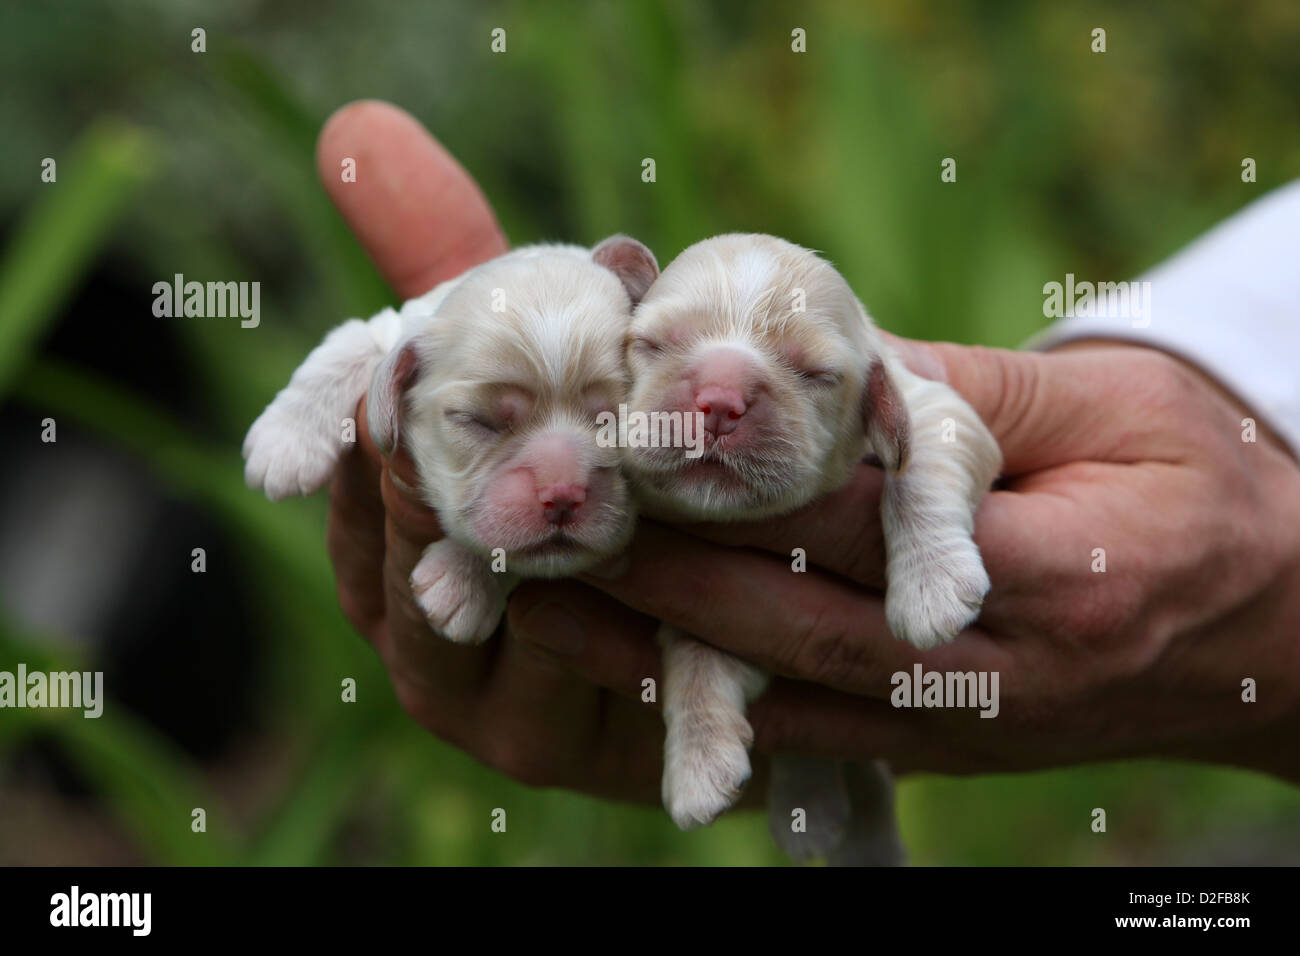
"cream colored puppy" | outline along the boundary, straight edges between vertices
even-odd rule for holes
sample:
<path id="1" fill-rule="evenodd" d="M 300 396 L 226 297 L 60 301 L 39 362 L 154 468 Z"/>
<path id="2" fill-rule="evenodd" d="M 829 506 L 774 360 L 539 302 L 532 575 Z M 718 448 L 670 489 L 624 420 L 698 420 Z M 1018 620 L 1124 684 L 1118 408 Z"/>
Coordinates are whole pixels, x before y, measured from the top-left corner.
<path id="1" fill-rule="evenodd" d="M 573 573 L 621 551 L 633 533 L 634 509 L 619 467 L 620 450 L 598 445 L 596 416 L 626 400 L 624 346 L 631 309 L 659 272 L 652 253 L 637 241 L 616 235 L 592 249 L 556 245 L 523 247 L 479 266 L 394 310 L 387 309 L 367 321 L 353 319 L 329 333 L 252 426 L 244 444 L 247 483 L 275 499 L 312 493 L 327 483 L 355 431 L 350 418 L 368 388 L 368 426 L 378 448 L 388 455 L 403 439 L 419 474 L 419 495 L 437 514 L 447 537 L 429 546 L 411 575 L 412 591 L 434 630 L 456 642 L 481 642 L 496 630 L 508 593 L 520 577 L 558 577 Z"/>
<path id="2" fill-rule="evenodd" d="M 887 555 L 886 617 L 894 635 L 924 649 L 949 640 L 974 620 L 990 584 L 972 536 L 974 511 L 1002 465 L 998 445 L 973 410 L 949 386 L 913 375 L 892 353 L 842 276 L 814 253 L 769 235 L 724 235 L 692 245 L 664 270 L 634 312 L 628 358 L 633 378 L 629 408 L 637 411 L 699 413 L 706 437 L 703 456 L 692 458 L 675 448 L 630 448 L 623 465 L 645 514 L 668 520 L 754 519 L 789 512 L 846 483 L 854 466 L 872 454 L 886 471 L 881 509 Z M 666 624 L 659 634 L 664 653 L 664 713 L 667 729 L 663 794 L 666 807 L 682 828 L 708 823 L 734 803 L 751 772 L 747 750 L 753 739 L 744 706 L 766 686 L 767 674 Z M 887 862 L 896 854 L 890 784 L 878 771 L 801 758 L 778 761 L 773 776 L 772 824 L 779 842 L 797 858 L 831 852 L 849 830 L 848 808 L 851 796 L 881 819 L 851 825 L 857 846 L 842 849 L 841 861 Z M 809 811 L 807 835 L 791 833 L 791 806 Z"/>

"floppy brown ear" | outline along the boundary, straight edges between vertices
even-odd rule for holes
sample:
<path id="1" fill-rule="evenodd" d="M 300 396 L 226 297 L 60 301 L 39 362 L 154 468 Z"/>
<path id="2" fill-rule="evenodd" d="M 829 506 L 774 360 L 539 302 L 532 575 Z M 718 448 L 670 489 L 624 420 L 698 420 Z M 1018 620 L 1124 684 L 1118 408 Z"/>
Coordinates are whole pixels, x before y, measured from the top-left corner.
<path id="1" fill-rule="evenodd" d="M 873 451 L 887 470 L 897 472 L 906 467 L 910 445 L 910 416 L 897 384 L 889 373 L 883 360 L 878 355 L 871 366 L 861 400 L 864 433 Z"/>
<path id="2" fill-rule="evenodd" d="M 653 254 L 645 245 L 630 237 L 619 234 L 605 239 L 592 250 L 592 258 L 598 264 L 614 272 L 623 284 L 633 304 L 639 303 L 652 283 L 659 276 L 659 268 Z"/>
<path id="3" fill-rule="evenodd" d="M 399 442 L 402 411 L 406 391 L 419 377 L 419 359 L 413 343 L 407 342 L 398 346 L 385 357 L 374 373 L 367 399 L 367 417 L 370 434 L 377 448 L 386 456 L 391 455 Z"/>

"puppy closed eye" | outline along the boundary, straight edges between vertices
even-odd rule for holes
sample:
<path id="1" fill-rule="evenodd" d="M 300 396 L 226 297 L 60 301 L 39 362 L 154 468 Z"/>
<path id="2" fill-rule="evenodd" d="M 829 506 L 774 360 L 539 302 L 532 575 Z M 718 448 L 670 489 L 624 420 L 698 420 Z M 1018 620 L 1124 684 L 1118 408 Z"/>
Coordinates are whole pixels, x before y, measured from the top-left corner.
<path id="1" fill-rule="evenodd" d="M 817 356 L 810 354 L 810 350 L 797 343 L 785 342 L 775 351 L 779 360 L 806 385 L 817 388 L 831 388 L 839 385 L 843 380 L 843 374 L 834 368 L 822 363 Z"/>
<path id="2" fill-rule="evenodd" d="M 807 369 L 799 368 L 794 371 L 802 381 L 811 386 L 821 388 L 832 388 L 839 385 L 843 378 L 842 374 L 834 370 L 822 369 Z"/>
<path id="3" fill-rule="evenodd" d="M 630 346 L 633 353 L 643 357 L 653 357 L 663 352 L 663 345 L 659 342 L 653 339 L 643 336 L 636 336 L 631 341 Z"/>
<path id="4" fill-rule="evenodd" d="M 484 438 L 508 432 L 510 427 L 508 422 L 495 421 L 483 412 L 449 409 L 445 413 L 446 418 L 465 432 L 473 437 Z"/>

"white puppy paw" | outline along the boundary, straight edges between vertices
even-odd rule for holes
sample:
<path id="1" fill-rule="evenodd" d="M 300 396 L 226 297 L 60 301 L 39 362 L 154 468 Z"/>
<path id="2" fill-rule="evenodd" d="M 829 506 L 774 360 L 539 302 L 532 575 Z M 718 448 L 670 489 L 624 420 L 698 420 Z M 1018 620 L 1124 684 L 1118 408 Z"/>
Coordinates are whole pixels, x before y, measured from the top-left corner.
<path id="1" fill-rule="evenodd" d="M 990 582 L 976 546 L 967 539 L 960 547 L 942 552 L 918 550 L 891 562 L 885 604 L 886 617 L 893 636 L 924 650 L 949 641 L 978 617 L 983 601 L 990 588 Z"/>
<path id="2" fill-rule="evenodd" d="M 410 583 L 415 600 L 432 628 L 443 637 L 456 643 L 477 644 L 487 640 L 495 631 L 505 609 L 505 592 L 481 559 L 445 538 L 427 548 L 411 574 Z"/>
<path id="3" fill-rule="evenodd" d="M 338 461 L 342 445 L 320 434 L 318 425 L 297 415 L 287 406 L 276 401 L 266 409 L 250 428 L 243 446 L 243 456 L 246 460 L 245 481 L 250 488 L 264 490 L 269 500 L 279 501 L 289 497 L 311 495 L 330 480 Z"/>
<path id="4" fill-rule="evenodd" d="M 668 727 L 665 749 L 665 765 L 662 789 L 664 805 L 678 826 L 684 830 L 711 823 L 738 800 L 751 774 L 748 750 L 753 740 L 753 731 L 742 712 L 714 709 L 682 715 Z"/>

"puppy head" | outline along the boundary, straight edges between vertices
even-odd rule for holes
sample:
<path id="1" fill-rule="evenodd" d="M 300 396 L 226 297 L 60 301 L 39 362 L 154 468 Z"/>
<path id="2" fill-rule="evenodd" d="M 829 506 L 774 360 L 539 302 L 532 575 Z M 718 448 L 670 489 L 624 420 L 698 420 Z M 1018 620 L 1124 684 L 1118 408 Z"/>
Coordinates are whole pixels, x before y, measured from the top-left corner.
<path id="1" fill-rule="evenodd" d="M 629 337 L 628 360 L 633 379 L 628 408 L 642 412 L 697 413 L 704 430 L 702 455 L 691 459 L 679 448 L 630 448 L 624 466 L 646 504 L 656 511 L 703 519 L 752 518 L 790 511 L 845 483 L 853 466 L 870 450 L 890 469 L 902 468 L 907 455 L 907 411 L 887 370 L 883 347 L 860 303 L 837 270 L 808 250 L 768 235 L 725 235 L 690 246 L 662 272 L 635 311 Z"/>
<path id="2" fill-rule="evenodd" d="M 596 416 L 626 400 L 627 378 L 623 354 L 632 305 L 658 273 L 652 254 L 635 240 L 615 236 L 590 252 L 572 247 L 528 247 L 484 264 L 462 277 L 432 314 L 423 319 L 377 370 L 370 394 L 369 415 L 372 435 L 385 453 L 404 440 L 418 470 L 423 498 L 437 510 L 446 533 L 485 558 L 504 548 L 507 570 L 529 576 L 563 576 L 620 551 L 630 537 L 635 517 L 620 469 L 620 450 L 597 445 Z"/>

